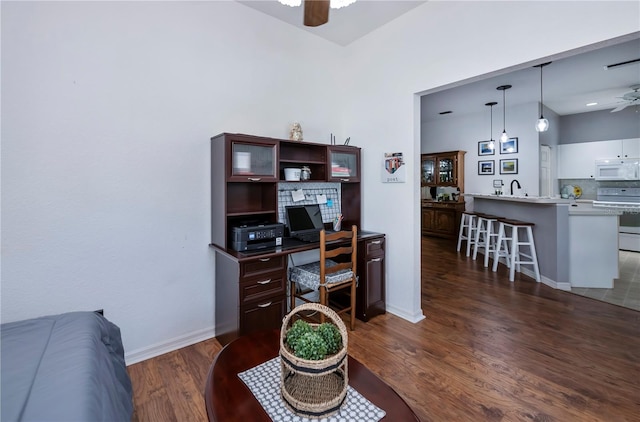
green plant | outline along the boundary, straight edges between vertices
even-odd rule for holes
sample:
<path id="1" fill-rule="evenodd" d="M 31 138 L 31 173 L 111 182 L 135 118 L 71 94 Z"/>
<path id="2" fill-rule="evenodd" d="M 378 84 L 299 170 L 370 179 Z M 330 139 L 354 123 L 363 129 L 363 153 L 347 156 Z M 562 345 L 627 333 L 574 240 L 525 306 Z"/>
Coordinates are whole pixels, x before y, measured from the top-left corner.
<path id="1" fill-rule="evenodd" d="M 331 323 L 326 322 L 321 324 L 317 327 L 317 332 L 323 339 L 327 347 L 327 354 L 335 354 L 341 349 L 342 345 L 342 338 L 341 334 L 338 329 L 335 325 Z"/>
<path id="2" fill-rule="evenodd" d="M 328 355 L 336 354 L 342 347 L 342 336 L 339 330 L 334 324 L 326 322 L 321 324 L 315 328 L 304 320 L 300 319 L 294 322 L 286 334 L 286 343 L 296 356 L 303 359 L 314 360 L 319 360 L 323 359 Z"/>
<path id="3" fill-rule="evenodd" d="M 312 360 L 319 360 L 324 359 L 327 353 L 327 346 L 321 335 L 315 331 L 304 333 L 297 341 L 295 349 L 295 355 L 303 359 Z"/>
<path id="4" fill-rule="evenodd" d="M 294 322 L 289 330 L 286 335 L 286 341 L 290 348 L 295 352 L 298 340 L 306 333 L 313 332 L 313 329 L 311 325 L 302 319 L 299 319 Z"/>

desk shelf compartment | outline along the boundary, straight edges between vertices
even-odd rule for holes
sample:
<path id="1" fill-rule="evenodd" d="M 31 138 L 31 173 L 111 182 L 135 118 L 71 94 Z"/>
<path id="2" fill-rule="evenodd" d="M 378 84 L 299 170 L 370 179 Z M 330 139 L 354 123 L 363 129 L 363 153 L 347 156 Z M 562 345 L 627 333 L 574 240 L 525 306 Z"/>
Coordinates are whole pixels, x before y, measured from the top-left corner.
<path id="1" fill-rule="evenodd" d="M 282 141 L 280 144 L 279 175 L 281 181 L 285 181 L 284 172 L 284 168 L 301 168 L 305 166 L 309 167 L 311 174 L 310 182 L 327 181 L 326 167 L 327 147 L 323 145 L 313 145 L 296 142 L 286 142 Z"/>

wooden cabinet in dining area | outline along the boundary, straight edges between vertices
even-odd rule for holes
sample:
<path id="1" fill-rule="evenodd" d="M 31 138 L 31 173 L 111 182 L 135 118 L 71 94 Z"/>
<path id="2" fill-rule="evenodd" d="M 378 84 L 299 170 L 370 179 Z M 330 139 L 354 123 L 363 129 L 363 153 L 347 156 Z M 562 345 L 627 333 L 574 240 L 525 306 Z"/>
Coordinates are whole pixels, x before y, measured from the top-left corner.
<path id="1" fill-rule="evenodd" d="M 422 234 L 424 235 L 447 238 L 453 238 L 457 237 L 457 232 L 460 222 L 462 212 L 465 210 L 465 203 L 463 200 L 457 201 L 428 201 L 422 201 Z"/>
<path id="2" fill-rule="evenodd" d="M 450 151 L 437 153 L 421 155 L 421 186 L 431 186 L 429 187 L 445 186 L 458 187 L 463 193 L 464 181 L 464 156 L 467 151 Z"/>

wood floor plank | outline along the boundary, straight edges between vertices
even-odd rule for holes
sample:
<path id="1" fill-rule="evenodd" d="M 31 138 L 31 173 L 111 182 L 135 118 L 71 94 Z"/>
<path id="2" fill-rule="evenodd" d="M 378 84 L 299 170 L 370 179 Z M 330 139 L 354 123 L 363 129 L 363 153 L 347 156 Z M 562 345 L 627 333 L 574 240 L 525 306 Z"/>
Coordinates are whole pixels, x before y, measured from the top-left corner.
<path id="1" fill-rule="evenodd" d="M 447 240 L 423 237 L 421 270 L 422 284 L 421 299 L 425 319 L 414 324 L 389 313 L 372 318 L 367 324 L 357 320 L 356 330 L 349 332 L 349 353 L 396 390 L 405 399 L 422 421 L 564 421 L 640 422 L 640 312 L 550 288 L 520 273 L 513 282 L 509 282 L 507 269 L 502 264 L 496 273 L 484 267 L 482 260 L 475 261 L 455 251 L 455 244 Z M 221 347 L 215 338 L 129 367 L 134 389 L 136 421 L 207 421 L 202 396 L 208 368 Z M 388 289 L 395 288 L 391 274 Z"/>
<path id="2" fill-rule="evenodd" d="M 158 367 L 160 371 L 164 376 L 164 385 L 176 416 L 179 421 L 191 421 L 196 422 L 201 421 L 206 422 L 208 419 L 204 404 L 204 400 L 202 384 L 192 377 L 188 370 L 183 355 L 185 354 L 178 351 L 174 351 L 158 357 Z"/>

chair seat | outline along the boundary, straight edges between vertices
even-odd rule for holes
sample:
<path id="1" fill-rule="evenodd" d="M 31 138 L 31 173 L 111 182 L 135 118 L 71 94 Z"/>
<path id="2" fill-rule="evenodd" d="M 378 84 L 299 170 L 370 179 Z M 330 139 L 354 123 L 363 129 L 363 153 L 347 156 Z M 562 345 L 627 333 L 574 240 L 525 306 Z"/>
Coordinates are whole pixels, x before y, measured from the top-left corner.
<path id="1" fill-rule="evenodd" d="M 311 263 L 293 267 L 289 269 L 289 279 L 303 287 L 313 290 L 318 290 L 320 285 L 320 262 L 316 261 Z M 344 282 L 350 280 L 353 276 L 353 272 L 347 268 L 325 276 L 326 283 L 324 284 L 329 285 Z M 338 264 L 332 260 L 326 259 L 326 267 L 332 267 Z"/>

